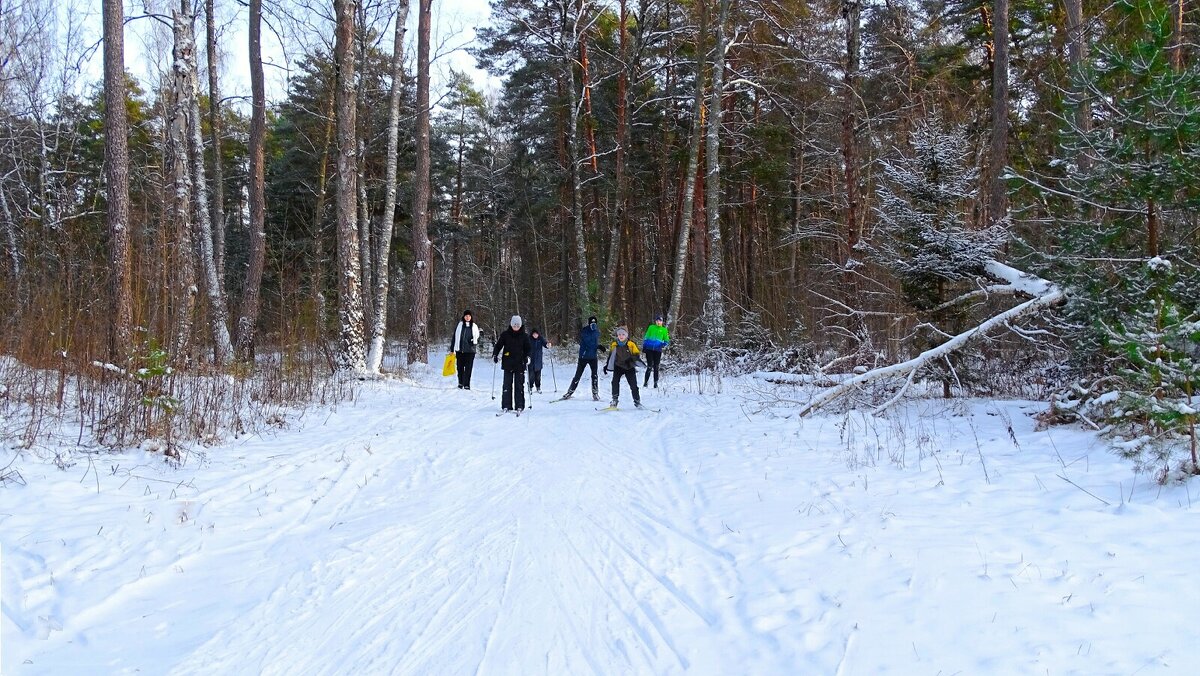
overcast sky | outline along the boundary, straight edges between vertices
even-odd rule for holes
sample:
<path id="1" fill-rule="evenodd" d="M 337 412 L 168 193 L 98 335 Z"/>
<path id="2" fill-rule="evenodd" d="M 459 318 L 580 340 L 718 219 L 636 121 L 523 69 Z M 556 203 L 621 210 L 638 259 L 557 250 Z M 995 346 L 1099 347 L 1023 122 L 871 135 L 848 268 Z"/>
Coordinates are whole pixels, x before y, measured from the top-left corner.
<path id="1" fill-rule="evenodd" d="M 490 13 L 487 0 L 432 0 L 434 62 L 433 67 L 434 93 L 436 97 L 451 68 L 469 73 L 476 80 L 476 86 L 486 92 L 499 92 L 500 81 L 475 68 L 475 60 L 464 49 L 473 44 L 476 28 L 487 24 Z M 175 3 L 168 0 L 126 0 L 126 66 L 148 89 L 163 70 L 170 67 L 170 27 L 145 16 Z M 247 8 L 239 2 L 219 0 L 218 23 L 226 28 L 218 43 L 221 54 L 222 95 L 226 97 L 248 97 L 250 93 L 248 62 Z M 287 34 L 282 22 L 268 17 L 269 26 L 264 26 L 262 47 L 268 101 L 278 101 L 284 97 L 291 67 L 279 38 L 271 27 Z M 83 20 L 92 42 L 100 39 L 99 3 L 84 3 L 81 7 L 61 9 L 80 17 L 80 9 L 86 8 Z M 417 13 L 416 0 L 410 0 L 407 61 L 414 62 Z M 96 48 L 85 66 L 87 77 L 94 81 L 102 79 L 102 49 Z M 202 14 L 196 24 L 202 67 L 204 58 L 204 24 Z M 382 50 L 391 51 L 391 27 L 381 44 Z M 332 13 L 332 1 L 318 3 Z M 297 48 L 293 45 L 289 56 L 295 60 Z M 328 24 L 328 39 L 332 40 L 332 24 Z M 283 4 L 293 7 L 298 3 L 282 0 Z M 202 77 L 201 90 L 206 89 Z"/>

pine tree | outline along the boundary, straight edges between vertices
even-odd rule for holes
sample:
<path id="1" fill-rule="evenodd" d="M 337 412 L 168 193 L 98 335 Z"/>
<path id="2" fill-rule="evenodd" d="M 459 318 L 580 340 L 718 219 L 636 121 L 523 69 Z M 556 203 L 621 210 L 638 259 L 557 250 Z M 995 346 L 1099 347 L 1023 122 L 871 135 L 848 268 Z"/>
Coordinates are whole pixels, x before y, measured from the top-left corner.
<path id="1" fill-rule="evenodd" d="M 906 301 L 919 311 L 929 311 L 946 302 L 947 284 L 967 280 L 983 274 L 985 265 L 1005 240 L 1007 223 L 1003 221 L 984 230 L 970 230 L 965 223 L 965 207 L 975 195 L 979 172 L 967 165 L 969 149 L 964 129 L 960 127 L 946 129 L 936 115 L 918 124 L 911 135 L 912 154 L 901 153 L 892 161 L 884 164 L 882 182 L 878 191 L 879 203 L 875 210 L 878 221 L 873 234 L 873 244 L 867 247 L 875 259 L 900 278 Z"/>

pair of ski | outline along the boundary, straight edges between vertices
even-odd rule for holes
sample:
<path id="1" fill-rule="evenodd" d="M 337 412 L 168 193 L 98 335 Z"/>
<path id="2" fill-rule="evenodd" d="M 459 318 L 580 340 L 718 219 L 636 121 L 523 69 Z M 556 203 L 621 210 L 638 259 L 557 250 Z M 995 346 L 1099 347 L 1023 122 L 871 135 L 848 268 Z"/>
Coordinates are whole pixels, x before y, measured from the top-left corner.
<path id="1" fill-rule="evenodd" d="M 499 417 L 509 413 L 515 413 L 516 417 L 520 417 L 524 412 L 524 410 L 518 410 L 514 411 L 510 409 L 503 409 L 495 414 Z"/>
<path id="2" fill-rule="evenodd" d="M 627 409 L 620 409 L 615 406 L 608 406 L 594 409 L 599 412 L 605 412 L 621 410 L 629 410 Z M 662 409 L 655 409 L 643 406 L 640 410 L 656 413 L 660 413 Z M 552 404 L 567 400 L 569 397 L 564 397 L 552 400 L 548 403 Z"/>

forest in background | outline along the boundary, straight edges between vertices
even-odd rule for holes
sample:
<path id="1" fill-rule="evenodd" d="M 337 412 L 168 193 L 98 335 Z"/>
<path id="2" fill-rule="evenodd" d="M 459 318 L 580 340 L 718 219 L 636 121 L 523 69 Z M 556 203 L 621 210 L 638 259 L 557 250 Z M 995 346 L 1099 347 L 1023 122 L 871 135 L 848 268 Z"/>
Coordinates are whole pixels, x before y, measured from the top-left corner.
<path id="1" fill-rule="evenodd" d="M 464 307 L 498 331 L 515 312 L 556 340 L 572 340 L 582 317 L 639 330 L 660 312 L 696 369 L 754 367 L 805 374 L 880 374 L 876 407 L 901 396 L 915 377 L 939 384 L 942 395 L 1022 395 L 1052 401 L 1050 419 L 1081 422 L 1117 434 L 1119 447 L 1144 468 L 1197 470 L 1194 387 L 1200 382 L 1200 143 L 1200 91 L 1195 4 L 1180 0 L 1059 1 L 519 0 L 492 3 L 491 24 L 478 31 L 474 55 L 504 86 L 492 97 L 461 72 L 431 84 L 430 0 L 297 3 L 250 0 L 246 13 L 224 0 L 124 3 L 105 0 L 103 41 L 46 0 L 0 5 L 0 348 L 23 367 L 51 370 L 57 377 L 25 375 L 26 390 L 62 409 L 66 380 L 128 387 L 87 415 L 120 429 L 113 441 L 154 433 L 203 434 L 217 422 L 179 431 L 180 410 L 222 397 L 181 391 L 184 374 L 272 375 L 248 397 L 312 397 L 322 373 L 378 373 L 386 353 L 403 351 L 407 363 L 432 361 Z M 263 29 L 282 34 L 293 68 L 284 98 L 266 101 L 261 50 Z M 139 79 L 124 67 L 122 40 L 135 20 L 152 25 L 154 65 Z M 250 63 L 230 65 L 221 37 L 235 20 L 248 22 Z M 89 81 L 77 66 L 94 48 L 105 51 L 104 81 Z M 233 67 L 249 71 L 252 91 L 227 91 L 220 75 Z M 144 423 L 111 423 L 133 410 Z"/>

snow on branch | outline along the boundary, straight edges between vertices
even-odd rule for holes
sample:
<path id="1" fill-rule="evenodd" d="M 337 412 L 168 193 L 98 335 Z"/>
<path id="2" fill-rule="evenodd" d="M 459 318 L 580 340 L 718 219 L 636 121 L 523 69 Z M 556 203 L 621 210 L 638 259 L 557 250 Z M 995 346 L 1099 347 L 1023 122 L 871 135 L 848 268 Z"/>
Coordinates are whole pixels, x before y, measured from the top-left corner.
<path id="1" fill-rule="evenodd" d="M 985 336 L 997 328 L 1004 327 L 1015 320 L 1061 303 L 1065 297 L 1064 291 L 1052 282 L 991 260 L 984 266 L 988 275 L 1004 282 L 1022 295 L 1031 296 L 1029 300 L 991 317 L 974 327 L 956 335 L 936 347 L 930 349 L 907 361 L 867 371 L 819 394 L 800 410 L 800 416 L 805 416 L 848 393 L 863 384 L 888 377 L 907 377 L 900 394 L 910 385 L 917 370 L 962 348 L 975 339 Z M 899 399 L 899 394 L 875 411 L 879 412 Z"/>

